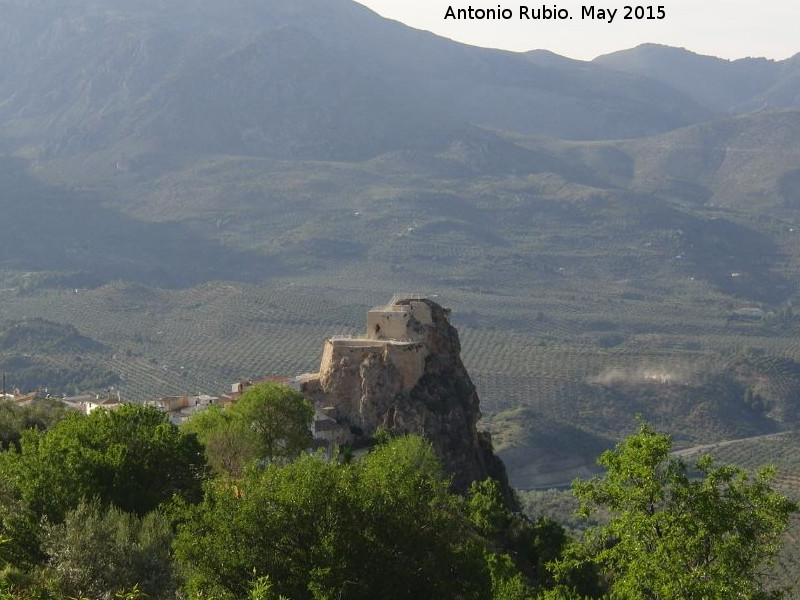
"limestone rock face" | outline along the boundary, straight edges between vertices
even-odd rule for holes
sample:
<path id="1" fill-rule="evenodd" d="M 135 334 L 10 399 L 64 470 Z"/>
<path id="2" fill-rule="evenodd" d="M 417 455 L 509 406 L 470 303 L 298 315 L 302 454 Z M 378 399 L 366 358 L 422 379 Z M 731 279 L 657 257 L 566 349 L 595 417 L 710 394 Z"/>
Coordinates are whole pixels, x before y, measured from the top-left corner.
<path id="1" fill-rule="evenodd" d="M 429 299 L 401 299 L 368 312 L 366 335 L 355 338 L 332 338 L 326 341 L 319 374 L 304 389 L 319 411 L 342 425 L 342 441 L 354 443 L 372 437 L 379 426 L 397 434 L 418 433 L 432 442 L 445 468 L 452 476 L 452 488 L 464 492 L 473 481 L 492 476 L 509 490 L 504 465 L 493 453 L 488 437 L 478 432 L 476 424 L 481 416 L 477 392 L 460 358 L 460 343 L 457 331 L 449 322 L 449 311 Z"/>

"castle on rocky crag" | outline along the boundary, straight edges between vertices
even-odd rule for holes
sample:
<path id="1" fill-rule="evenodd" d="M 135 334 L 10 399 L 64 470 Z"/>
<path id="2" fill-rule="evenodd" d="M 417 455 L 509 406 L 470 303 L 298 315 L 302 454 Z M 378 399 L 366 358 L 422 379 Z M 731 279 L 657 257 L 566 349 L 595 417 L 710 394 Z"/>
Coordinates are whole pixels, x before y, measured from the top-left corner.
<path id="1" fill-rule="evenodd" d="M 505 467 L 493 452 L 487 435 L 478 431 L 476 423 L 481 417 L 477 392 L 460 358 L 460 343 L 457 331 L 450 323 L 450 312 L 432 300 L 416 296 L 397 295 L 388 304 L 371 309 L 367 314 L 366 333 L 362 335 L 333 337 L 325 341 L 319 372 L 300 377 L 300 389 L 312 402 L 317 410 L 316 435 L 341 444 L 354 444 L 372 437 L 380 426 L 396 434 L 418 433 L 430 439 L 452 479 L 453 489 L 465 491 L 471 482 L 491 476 L 507 486 Z"/>

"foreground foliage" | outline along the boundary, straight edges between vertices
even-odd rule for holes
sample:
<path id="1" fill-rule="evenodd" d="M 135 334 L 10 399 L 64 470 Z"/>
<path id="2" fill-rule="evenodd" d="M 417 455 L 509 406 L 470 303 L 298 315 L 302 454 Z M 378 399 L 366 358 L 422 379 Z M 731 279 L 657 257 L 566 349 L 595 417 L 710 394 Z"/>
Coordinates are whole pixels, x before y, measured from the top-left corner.
<path id="1" fill-rule="evenodd" d="M 69 597 L 99 598 L 109 594 L 117 598 L 127 590 L 136 589 L 147 598 L 154 600 L 173 597 L 176 580 L 169 547 L 173 536 L 169 520 L 161 511 L 153 511 L 141 518 L 112 506 L 105 509 L 95 500 L 89 503 L 81 502 L 78 507 L 67 514 L 64 523 L 45 526 L 43 548 L 48 557 L 45 572 L 57 592 Z"/>
<path id="2" fill-rule="evenodd" d="M 491 596 L 491 586 L 480 544 L 470 539 L 458 498 L 449 493 L 431 446 L 418 437 L 395 439 L 356 463 L 342 464 L 307 455 L 285 466 L 270 464 L 263 469 L 252 468 L 234 485 L 219 479 L 208 484 L 204 501 L 188 511 L 188 519 L 181 525 L 175 545 L 177 556 L 188 569 L 189 588 L 193 593 L 214 594 L 220 598 L 242 598 L 259 577 L 269 576 L 276 591 L 295 600 L 315 598 L 485 598 Z"/>
<path id="3" fill-rule="evenodd" d="M 671 442 L 668 436 L 657 433 L 644 423 L 638 432 L 601 456 L 598 462 L 608 470 L 604 476 L 585 482 L 576 481 L 573 488 L 585 515 L 601 508 L 610 511 L 609 523 L 590 528 L 582 541 L 571 546 L 563 559 L 556 563 L 555 572 L 563 579 L 577 568 L 590 563 L 601 569 L 615 598 L 625 599 L 682 600 L 717 598 L 761 599 L 785 597 L 783 590 L 766 590 L 762 569 L 774 559 L 791 514 L 797 510 L 797 505 L 773 489 L 774 468 L 763 468 L 752 478 L 742 469 L 732 466 L 715 466 L 708 455 L 697 461 L 693 473 L 682 460 L 670 456 Z"/>
<path id="4" fill-rule="evenodd" d="M 760 569 L 772 559 L 795 504 L 773 490 L 769 468 L 752 477 L 736 467 L 715 467 L 707 457 L 698 461 L 695 472 L 670 455 L 670 439 L 646 426 L 599 459 L 607 474 L 573 486 L 584 513 L 600 510 L 610 514 L 578 541 L 571 541 L 561 525 L 545 518 L 535 522 L 508 510 L 497 481 L 475 482 L 466 497 L 454 494 L 430 443 L 415 435 L 399 438 L 382 435 L 371 450 L 360 456 L 327 457 L 300 451 L 307 438 L 310 407 L 295 394 L 267 385 L 231 411 L 210 411 L 181 431 L 155 409 L 129 405 L 115 412 L 99 410 L 86 417 L 71 414 L 44 431 L 28 429 L 0 455 L 0 600 L 79 600 L 140 599 L 291 600 L 440 598 L 510 600 L 570 600 L 608 597 L 621 600 L 762 599 L 783 597 L 782 591 L 766 591 Z M 230 444 L 215 448 L 214 441 L 228 435 Z M 206 468 L 206 455 L 217 474 Z"/>
<path id="5" fill-rule="evenodd" d="M 194 436 L 184 434 L 155 409 L 139 405 L 129 405 L 114 411 L 96 410 L 89 417 L 73 413 L 45 432 L 29 429 L 22 434 L 19 450 L 13 448 L 0 454 L 0 536 L 10 539 L 3 549 L 3 558 L 14 567 L 25 568 L 40 564 L 47 558 L 42 548 L 42 523 L 59 524 L 85 500 L 95 500 L 105 507 L 111 506 L 142 517 L 170 501 L 175 494 L 193 501 L 199 500 L 205 466 L 202 449 Z"/>
<path id="6" fill-rule="evenodd" d="M 14 446 L 18 448 L 22 432 L 28 429 L 36 429 L 42 431 L 51 427 L 67 416 L 70 411 L 57 401 L 45 400 L 38 400 L 24 406 L 18 406 L 15 402 L 0 400 L 0 451 Z"/>

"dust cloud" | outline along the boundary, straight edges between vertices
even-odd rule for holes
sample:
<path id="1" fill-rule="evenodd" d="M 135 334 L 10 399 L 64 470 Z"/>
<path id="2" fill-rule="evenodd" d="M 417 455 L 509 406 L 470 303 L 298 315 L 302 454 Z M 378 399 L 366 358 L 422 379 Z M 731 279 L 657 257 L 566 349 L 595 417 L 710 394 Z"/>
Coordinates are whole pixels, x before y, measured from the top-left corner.
<path id="1" fill-rule="evenodd" d="M 635 384 L 649 383 L 665 385 L 674 384 L 686 384 L 690 374 L 680 369 L 645 366 L 634 368 L 611 368 L 589 379 L 591 384 L 608 385 Z"/>

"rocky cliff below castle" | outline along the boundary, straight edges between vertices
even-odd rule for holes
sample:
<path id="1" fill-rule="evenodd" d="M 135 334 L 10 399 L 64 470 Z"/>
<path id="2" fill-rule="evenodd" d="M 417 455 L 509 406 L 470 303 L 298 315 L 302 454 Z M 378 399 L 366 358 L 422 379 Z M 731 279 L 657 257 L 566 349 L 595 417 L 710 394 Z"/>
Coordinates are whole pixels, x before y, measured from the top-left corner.
<path id="1" fill-rule="evenodd" d="M 464 492 L 472 482 L 491 476 L 508 489 L 505 468 L 492 450 L 488 435 L 477 430 L 477 422 L 481 416 L 477 392 L 460 358 L 460 343 L 457 331 L 450 323 L 448 310 L 431 300 L 400 297 L 385 305 L 368 311 L 366 334 L 355 337 L 336 337 L 326 340 L 319 373 L 305 377 L 302 388 L 314 404 L 321 418 L 317 422 L 317 433 L 341 444 L 356 444 L 370 439 L 380 427 L 397 434 L 419 433 L 432 442 L 447 472 L 452 475 L 452 488 Z"/>

